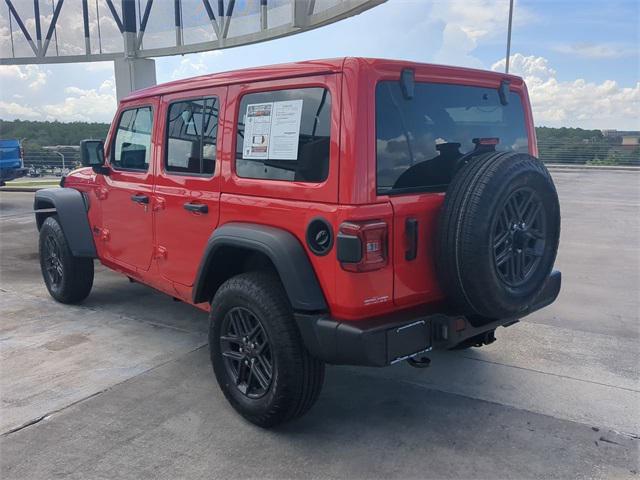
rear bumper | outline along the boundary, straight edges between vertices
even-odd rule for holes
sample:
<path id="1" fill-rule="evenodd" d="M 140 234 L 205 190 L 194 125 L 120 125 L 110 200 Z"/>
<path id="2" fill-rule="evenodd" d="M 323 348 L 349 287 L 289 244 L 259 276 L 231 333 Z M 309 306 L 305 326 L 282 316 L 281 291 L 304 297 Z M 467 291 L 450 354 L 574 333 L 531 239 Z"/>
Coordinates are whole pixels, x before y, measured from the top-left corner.
<path id="1" fill-rule="evenodd" d="M 531 306 L 516 317 L 497 320 L 475 327 L 466 317 L 442 312 L 423 309 L 414 309 L 390 315 L 357 321 L 342 321 L 334 319 L 325 314 L 296 314 L 296 320 L 306 346 L 312 355 L 328 363 L 345 365 L 384 366 L 396 363 L 421 353 L 436 349 L 449 349 L 467 340 L 492 331 L 501 326 L 510 326 L 523 317 L 552 303 L 558 296 L 561 284 L 561 273 L 555 270 L 549 277 L 542 292 Z"/>

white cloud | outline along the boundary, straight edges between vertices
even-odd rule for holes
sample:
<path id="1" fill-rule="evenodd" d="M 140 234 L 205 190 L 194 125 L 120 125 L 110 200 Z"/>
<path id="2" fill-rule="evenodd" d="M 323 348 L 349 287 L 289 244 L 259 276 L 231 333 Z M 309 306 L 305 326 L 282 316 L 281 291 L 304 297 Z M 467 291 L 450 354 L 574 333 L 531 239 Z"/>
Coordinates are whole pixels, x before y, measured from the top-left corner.
<path id="1" fill-rule="evenodd" d="M 110 122 L 117 106 L 115 90 L 115 82 L 113 77 L 103 81 L 97 88 L 82 89 L 76 86 L 68 86 L 62 90 L 64 94 L 62 101 L 55 103 L 37 103 L 35 106 L 24 100 L 25 96 L 18 94 L 2 96 L 0 100 L 0 118 L 21 118 L 43 120 L 76 121 L 95 121 Z M 30 85 L 41 81 L 41 72 L 35 75 L 17 67 L 2 67 L 0 71 L 0 79 L 3 83 L 8 79 Z M 9 98 L 16 99 L 19 103 L 9 100 Z"/>
<path id="2" fill-rule="evenodd" d="M 217 71 L 214 67 L 215 63 L 214 59 L 224 54 L 220 49 L 206 52 L 183 56 L 180 61 L 179 65 L 170 73 L 170 78 L 174 80 L 200 75 Z"/>
<path id="3" fill-rule="evenodd" d="M 42 115 L 33 108 L 26 106 L 13 102 L 8 102 L 0 101 L 0 118 L 21 118 L 36 119 Z"/>
<path id="4" fill-rule="evenodd" d="M 473 1 L 463 0 L 453 0 L 446 2 L 434 2 L 434 7 L 432 15 L 448 24 L 454 24 L 459 26 L 469 38 L 476 40 L 506 32 L 509 7 L 509 0 L 477 0 Z M 513 22 L 515 26 L 531 22 L 535 17 L 530 10 L 515 1 Z"/>
<path id="5" fill-rule="evenodd" d="M 638 48 L 627 45 L 612 43 L 599 43 L 584 42 L 572 44 L 560 44 L 553 47 L 553 50 L 562 53 L 590 59 L 611 59 L 634 56 L 638 56 L 639 52 Z"/>
<path id="6" fill-rule="evenodd" d="M 443 32 L 442 47 L 435 55 L 434 60 L 436 63 L 462 66 L 477 68 L 482 68 L 483 64 L 480 60 L 473 56 L 471 52 L 476 48 L 477 41 L 458 25 L 450 23 L 446 25 Z"/>
<path id="7" fill-rule="evenodd" d="M 547 59 L 543 57 L 531 56 L 525 56 L 519 53 L 510 56 L 510 73 L 521 76 L 526 79 L 547 80 L 556 76 L 556 71 L 550 67 Z M 495 71 L 504 71 L 506 62 L 504 58 L 496 62 L 492 65 L 491 69 Z"/>
<path id="8" fill-rule="evenodd" d="M 67 87 L 65 90 L 66 96 L 62 102 L 55 104 L 42 105 L 41 109 L 47 120 L 72 121 L 95 121 L 110 122 L 115 112 L 117 105 L 115 90 L 115 83 L 113 79 L 107 79 L 96 89 L 83 89 L 76 87 Z"/>
<path id="9" fill-rule="evenodd" d="M 559 81 L 556 77 L 556 71 L 549 66 L 548 60 L 542 57 L 527 56 L 517 53 L 510 58 L 510 72 L 524 77 L 528 88 L 536 124 L 550 126 L 568 126 L 597 129 L 606 128 L 631 129 L 640 129 L 640 82 L 630 87 L 623 87 L 613 80 L 606 80 L 601 83 L 588 82 L 583 79 L 578 79 L 571 81 Z M 492 70 L 504 71 L 505 59 L 493 63 Z"/>
<path id="10" fill-rule="evenodd" d="M 441 47 L 435 55 L 435 61 L 439 63 L 479 68 L 483 67 L 483 63 L 472 54 L 479 42 L 493 37 L 506 35 L 509 6 L 509 0 L 476 0 L 472 2 L 465 0 L 454 0 L 447 2 L 436 2 L 431 14 L 435 19 L 445 23 Z M 537 18 L 528 9 L 515 2 L 513 23 L 517 26 L 532 22 Z"/>
<path id="11" fill-rule="evenodd" d="M 84 69 L 88 72 L 95 73 L 110 72 L 112 73 L 114 69 L 113 62 L 109 61 L 105 61 L 103 62 L 91 62 L 86 64 Z"/>
<path id="12" fill-rule="evenodd" d="M 47 83 L 47 80 L 51 73 L 36 65 L 28 65 L 24 66 L 10 65 L 8 66 L 0 66 L 0 82 L 20 82 L 20 84 L 27 84 L 28 87 L 33 90 L 38 90 Z"/>

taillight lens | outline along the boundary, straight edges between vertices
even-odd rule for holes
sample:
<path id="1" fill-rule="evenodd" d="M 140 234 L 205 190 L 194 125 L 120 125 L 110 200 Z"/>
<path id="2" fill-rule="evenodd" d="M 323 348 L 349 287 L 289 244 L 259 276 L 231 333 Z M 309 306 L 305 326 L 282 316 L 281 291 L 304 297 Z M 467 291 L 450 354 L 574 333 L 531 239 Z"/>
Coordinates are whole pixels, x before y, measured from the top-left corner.
<path id="1" fill-rule="evenodd" d="M 383 268 L 387 264 L 388 248 L 388 227 L 385 221 L 376 220 L 363 222 L 345 222 L 340 225 L 338 239 L 338 257 L 343 269 L 353 272 L 365 272 Z"/>

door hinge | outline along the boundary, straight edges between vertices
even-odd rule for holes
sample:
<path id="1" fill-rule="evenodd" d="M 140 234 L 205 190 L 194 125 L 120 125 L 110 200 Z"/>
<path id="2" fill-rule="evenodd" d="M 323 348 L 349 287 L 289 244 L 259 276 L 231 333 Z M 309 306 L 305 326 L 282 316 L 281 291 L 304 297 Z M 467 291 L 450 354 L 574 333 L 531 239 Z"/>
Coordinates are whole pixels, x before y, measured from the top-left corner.
<path id="1" fill-rule="evenodd" d="M 166 259 L 167 255 L 167 249 L 164 247 L 160 246 L 156 246 L 154 250 L 154 258 L 157 259 Z"/>
<path id="2" fill-rule="evenodd" d="M 162 210 L 166 208 L 166 203 L 164 198 L 160 197 L 154 197 L 153 210 L 153 211 L 157 211 Z"/>
<path id="3" fill-rule="evenodd" d="M 108 189 L 103 187 L 100 187 L 96 189 L 96 196 L 99 200 L 103 200 L 107 199 L 108 195 Z"/>
<path id="4" fill-rule="evenodd" d="M 108 241 L 110 238 L 110 233 L 108 229 L 101 228 L 96 226 L 97 227 L 93 227 L 93 234 L 101 240 L 104 241 Z"/>

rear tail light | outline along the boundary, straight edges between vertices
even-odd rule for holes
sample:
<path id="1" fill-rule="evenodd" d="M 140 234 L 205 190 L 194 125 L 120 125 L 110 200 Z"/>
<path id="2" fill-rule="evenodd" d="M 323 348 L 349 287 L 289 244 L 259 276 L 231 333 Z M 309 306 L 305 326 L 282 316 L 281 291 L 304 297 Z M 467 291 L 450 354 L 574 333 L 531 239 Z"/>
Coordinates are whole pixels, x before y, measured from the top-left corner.
<path id="1" fill-rule="evenodd" d="M 386 222 L 376 220 L 363 222 L 345 222 L 340 225 L 337 241 L 337 253 L 343 269 L 352 272 L 366 272 L 383 268 L 387 264 L 388 248 L 388 228 Z"/>

